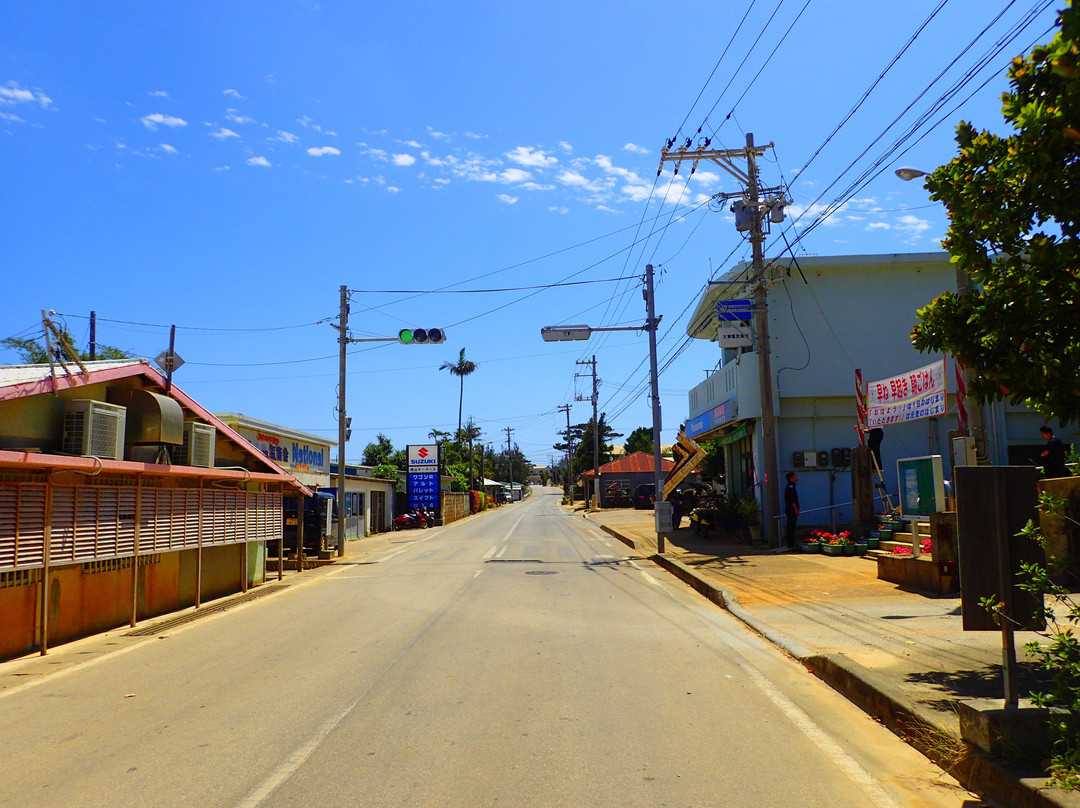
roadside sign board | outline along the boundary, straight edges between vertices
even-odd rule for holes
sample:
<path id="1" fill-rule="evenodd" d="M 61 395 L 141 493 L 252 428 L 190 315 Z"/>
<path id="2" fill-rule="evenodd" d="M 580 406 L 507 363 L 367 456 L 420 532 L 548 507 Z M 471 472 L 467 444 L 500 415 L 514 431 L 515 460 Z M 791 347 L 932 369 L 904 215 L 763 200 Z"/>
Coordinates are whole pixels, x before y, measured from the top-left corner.
<path id="1" fill-rule="evenodd" d="M 432 509 L 441 510 L 439 471 L 439 444 L 407 445 L 407 463 L 406 488 L 409 508 L 425 510 Z"/>
<path id="2" fill-rule="evenodd" d="M 753 311 L 753 301 L 746 299 L 734 300 L 717 301 L 717 318 L 721 323 L 733 321 L 748 321 L 752 319 Z"/>

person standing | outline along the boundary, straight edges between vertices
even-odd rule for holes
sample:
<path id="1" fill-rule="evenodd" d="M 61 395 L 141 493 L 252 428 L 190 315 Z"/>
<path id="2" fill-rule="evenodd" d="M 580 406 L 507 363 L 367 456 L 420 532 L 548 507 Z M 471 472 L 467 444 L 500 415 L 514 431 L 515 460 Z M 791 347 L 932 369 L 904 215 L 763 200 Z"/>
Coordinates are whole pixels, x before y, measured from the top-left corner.
<path id="1" fill-rule="evenodd" d="M 1041 436 L 1048 441 L 1040 456 L 1043 461 L 1043 467 L 1046 478 L 1069 477 L 1070 473 L 1065 465 L 1066 453 L 1064 445 L 1061 440 L 1054 436 L 1052 429 L 1049 425 L 1043 425 L 1040 429 Z"/>
<path id="2" fill-rule="evenodd" d="M 799 501 L 797 489 L 797 474 L 792 470 L 786 474 L 787 483 L 784 492 L 784 496 L 786 523 L 786 546 L 793 549 L 795 545 L 795 529 L 799 512 Z"/>

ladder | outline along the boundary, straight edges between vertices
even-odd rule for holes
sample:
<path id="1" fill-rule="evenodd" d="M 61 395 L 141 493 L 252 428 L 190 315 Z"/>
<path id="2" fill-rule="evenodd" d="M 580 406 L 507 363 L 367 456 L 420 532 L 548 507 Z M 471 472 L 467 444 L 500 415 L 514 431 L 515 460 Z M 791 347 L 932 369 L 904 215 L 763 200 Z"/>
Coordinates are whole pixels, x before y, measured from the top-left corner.
<path id="1" fill-rule="evenodd" d="M 873 485 L 877 490 L 879 498 L 886 507 L 886 511 L 891 512 L 893 507 L 890 496 L 888 493 L 883 477 L 882 470 L 878 464 L 877 458 L 873 451 L 870 452 L 872 470 L 877 478 Z"/>

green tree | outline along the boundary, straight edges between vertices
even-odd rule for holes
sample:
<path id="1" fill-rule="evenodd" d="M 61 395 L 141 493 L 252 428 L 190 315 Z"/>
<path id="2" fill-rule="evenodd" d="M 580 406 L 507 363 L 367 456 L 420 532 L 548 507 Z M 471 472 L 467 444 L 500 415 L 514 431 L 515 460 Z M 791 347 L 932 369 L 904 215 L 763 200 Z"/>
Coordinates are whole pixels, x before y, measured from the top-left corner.
<path id="1" fill-rule="evenodd" d="M 625 442 L 624 449 L 625 454 L 628 455 L 638 451 L 643 451 L 649 454 L 653 454 L 654 446 L 652 428 L 643 426 L 635 429 L 630 433 Z"/>
<path id="2" fill-rule="evenodd" d="M 473 373 L 476 369 L 476 364 L 465 357 L 465 350 L 463 347 L 460 352 L 457 363 L 445 362 L 440 366 L 439 370 L 448 369 L 452 376 L 456 376 L 460 379 L 458 432 L 461 432 L 462 420 L 463 386 L 465 377 Z"/>
<path id="3" fill-rule="evenodd" d="M 362 465 L 374 467 L 391 462 L 390 458 L 392 457 L 394 450 L 390 439 L 382 433 L 378 433 L 374 442 L 368 443 L 364 450 L 362 461 Z"/>
<path id="4" fill-rule="evenodd" d="M 947 207 L 951 223 L 943 245 L 973 284 L 969 294 L 946 292 L 920 311 L 911 338 L 917 350 L 950 353 L 977 375 L 969 391 L 979 401 L 1009 399 L 1066 422 L 1080 419 L 1080 224 L 1080 17 L 1070 2 L 1059 18 L 1060 29 L 1049 45 L 1035 47 L 1028 56 L 1014 59 L 1009 69 L 1010 91 L 1003 95 L 1003 115 L 1013 133 L 1002 138 L 963 122 L 957 127 L 958 156 L 929 176 L 925 186 Z"/>
<path id="5" fill-rule="evenodd" d="M 570 427 L 570 438 L 573 444 L 572 472 L 575 478 L 582 472 L 593 468 L 593 418 L 587 422 L 575 425 Z M 599 417 L 599 460 L 601 465 L 611 461 L 613 448 L 610 443 L 612 439 L 622 437 L 622 433 L 615 433 L 613 429 L 606 421 L 606 413 L 601 413 Z M 564 442 L 552 447 L 565 454 L 568 445 Z"/>
<path id="6" fill-rule="evenodd" d="M 54 345 L 54 356 L 50 357 L 46 344 L 42 341 L 17 338 L 8 338 L 0 341 L 1 346 L 18 352 L 25 364 L 48 364 L 50 360 L 60 358 L 66 361 L 74 361 L 74 356 L 83 361 L 88 361 L 90 357 L 88 352 L 77 350 L 70 332 L 62 331 L 60 337 L 61 345 Z M 132 358 L 129 354 L 116 347 L 98 344 L 95 353 L 96 360 L 118 360 Z M 59 351 L 59 357 L 55 354 Z"/>

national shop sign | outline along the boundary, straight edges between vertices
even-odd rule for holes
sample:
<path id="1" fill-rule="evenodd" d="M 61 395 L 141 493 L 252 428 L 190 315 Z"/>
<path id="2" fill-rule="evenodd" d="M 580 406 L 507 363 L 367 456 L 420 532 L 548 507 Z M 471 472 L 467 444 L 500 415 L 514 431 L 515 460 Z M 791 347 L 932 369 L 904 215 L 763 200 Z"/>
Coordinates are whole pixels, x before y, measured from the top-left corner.
<path id="1" fill-rule="evenodd" d="M 868 428 L 880 427 L 912 420 L 946 415 L 947 406 L 945 358 L 936 362 L 900 375 L 876 381 L 869 382 L 867 392 L 867 407 L 866 424 Z"/>

